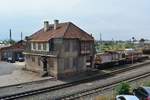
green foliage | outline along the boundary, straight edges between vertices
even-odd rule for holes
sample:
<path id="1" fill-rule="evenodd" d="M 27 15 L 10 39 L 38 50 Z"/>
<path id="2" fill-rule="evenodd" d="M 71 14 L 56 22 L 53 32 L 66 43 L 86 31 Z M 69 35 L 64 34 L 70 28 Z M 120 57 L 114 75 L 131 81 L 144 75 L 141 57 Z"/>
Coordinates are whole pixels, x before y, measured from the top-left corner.
<path id="1" fill-rule="evenodd" d="M 124 82 L 123 82 L 121 83 L 120 83 L 116 89 L 116 94 L 119 95 L 126 94 L 130 94 L 130 91 L 131 87 L 128 83 Z"/>
<path id="2" fill-rule="evenodd" d="M 15 44 L 17 42 L 13 40 L 11 40 L 7 41 L 11 43 L 9 44 Z"/>
<path id="3" fill-rule="evenodd" d="M 135 48 L 134 44 L 133 43 L 123 42 L 114 42 L 110 41 L 112 42 L 108 41 L 110 42 L 106 42 L 102 44 L 100 43 L 96 43 L 95 46 L 97 52 L 103 52 L 109 50 L 123 50 L 127 48 Z"/>
<path id="4" fill-rule="evenodd" d="M 17 42 L 14 40 L 3 40 L 3 43 L 6 44 L 15 44 Z"/>
<path id="5" fill-rule="evenodd" d="M 142 38 L 141 37 L 140 42 L 144 42 L 145 40 L 146 39 Z"/>

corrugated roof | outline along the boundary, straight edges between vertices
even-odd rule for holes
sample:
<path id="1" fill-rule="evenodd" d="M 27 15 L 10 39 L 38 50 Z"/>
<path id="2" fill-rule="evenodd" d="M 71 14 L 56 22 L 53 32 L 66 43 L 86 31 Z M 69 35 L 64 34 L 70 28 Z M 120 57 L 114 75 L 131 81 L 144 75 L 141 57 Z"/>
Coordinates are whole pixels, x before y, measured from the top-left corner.
<path id="1" fill-rule="evenodd" d="M 67 38 L 69 39 L 76 38 L 80 40 L 87 41 L 93 41 L 94 39 L 93 37 L 86 32 L 81 29 L 72 23 L 71 22 L 67 22 L 65 23 L 59 23 L 57 29 L 55 29 L 53 28 L 54 24 L 49 25 L 49 30 L 45 32 L 44 33 L 44 28 L 41 29 L 32 35 L 30 37 L 30 41 L 36 41 L 41 42 L 48 41 L 53 38 Z"/>

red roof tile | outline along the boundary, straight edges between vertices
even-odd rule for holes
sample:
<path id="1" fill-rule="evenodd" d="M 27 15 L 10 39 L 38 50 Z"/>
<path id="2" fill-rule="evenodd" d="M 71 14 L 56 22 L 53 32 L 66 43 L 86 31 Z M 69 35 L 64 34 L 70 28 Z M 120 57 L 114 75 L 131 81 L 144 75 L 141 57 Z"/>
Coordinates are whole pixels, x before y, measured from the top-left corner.
<path id="1" fill-rule="evenodd" d="M 78 27 L 72 23 L 71 22 L 68 22 L 64 23 L 59 23 L 57 29 L 54 30 L 53 28 L 53 24 L 49 25 L 50 29 L 47 31 L 45 33 L 43 28 L 32 35 L 30 37 L 30 41 L 36 41 L 41 42 L 48 41 L 53 38 L 66 38 L 70 39 L 71 37 L 71 39 L 76 38 L 80 40 L 87 41 L 93 41 L 94 39 L 93 37 Z"/>

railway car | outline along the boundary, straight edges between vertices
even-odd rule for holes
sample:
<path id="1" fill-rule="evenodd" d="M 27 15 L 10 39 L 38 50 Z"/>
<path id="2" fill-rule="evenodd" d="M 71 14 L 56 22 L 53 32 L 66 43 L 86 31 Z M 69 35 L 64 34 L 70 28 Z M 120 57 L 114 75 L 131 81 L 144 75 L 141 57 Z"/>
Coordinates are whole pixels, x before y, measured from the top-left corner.
<path id="1" fill-rule="evenodd" d="M 117 50 L 119 51 L 115 51 L 118 53 L 119 57 L 120 58 L 116 61 L 118 61 L 118 65 L 124 65 L 126 63 L 126 59 L 125 52 L 124 50 Z"/>
<path id="2" fill-rule="evenodd" d="M 102 69 L 106 67 L 107 65 L 107 67 L 111 65 L 111 62 L 112 58 L 111 54 L 107 53 L 99 53 L 95 55 L 95 67 L 98 68 Z"/>
<path id="3" fill-rule="evenodd" d="M 132 49 L 126 49 L 125 52 L 126 58 L 126 62 L 129 63 L 133 63 L 141 60 L 142 56 L 142 52 Z"/>
<path id="4" fill-rule="evenodd" d="M 108 68 L 116 65 L 122 65 L 130 63 L 135 63 L 133 62 L 141 61 L 142 59 L 142 52 L 132 49 L 125 49 L 127 50 L 113 51 L 107 51 L 103 53 L 99 53 L 95 55 L 94 64 L 95 64 L 95 68 L 102 69 Z"/>
<path id="5" fill-rule="evenodd" d="M 114 65 L 118 65 L 120 63 L 118 62 L 122 60 L 119 60 L 123 57 L 119 55 L 121 54 L 120 53 L 115 51 L 107 51 L 104 53 L 100 53 L 95 55 L 95 60 L 94 58 L 95 62 L 95 67 L 101 69 L 103 69 L 114 66 Z"/>

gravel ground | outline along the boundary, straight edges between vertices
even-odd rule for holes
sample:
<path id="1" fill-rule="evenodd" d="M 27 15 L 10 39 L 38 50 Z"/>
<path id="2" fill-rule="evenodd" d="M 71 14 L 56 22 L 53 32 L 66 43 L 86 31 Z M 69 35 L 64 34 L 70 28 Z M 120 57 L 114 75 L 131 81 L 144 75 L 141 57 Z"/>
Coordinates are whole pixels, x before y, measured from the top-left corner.
<path id="1" fill-rule="evenodd" d="M 32 90 L 41 88 L 45 87 L 52 86 L 60 84 L 61 84 L 65 83 L 63 81 L 55 80 L 51 79 L 53 80 L 47 80 L 47 79 L 43 81 L 39 81 L 32 83 L 28 83 L 24 85 L 20 85 L 14 86 L 7 88 L 5 88 L 1 87 L 0 90 L 0 96 L 7 95 L 7 94 L 11 94 L 20 93 L 20 92 Z"/>
<path id="2" fill-rule="evenodd" d="M 105 100 L 107 100 L 107 99 L 112 97 L 115 96 L 115 88 L 110 88 L 112 89 L 108 89 L 104 91 L 94 94 L 91 95 L 86 97 L 82 98 L 82 100 L 101 100 L 97 98 L 100 98 L 105 97 Z M 143 86 L 143 82 L 144 83 L 150 82 L 150 76 L 148 76 L 148 77 L 140 79 L 137 80 L 133 82 L 129 82 L 132 88 L 132 89 L 136 88 L 140 86 Z"/>
<path id="3" fill-rule="evenodd" d="M 150 65 L 146 65 L 141 68 L 134 69 L 128 72 L 123 72 L 111 78 L 103 79 L 95 81 L 88 83 L 78 84 L 80 85 L 70 87 L 63 89 L 62 89 L 55 91 L 50 92 L 36 95 L 23 98 L 19 99 L 22 100 L 41 100 L 54 99 L 56 97 L 60 96 L 64 94 L 69 94 L 69 93 L 78 91 L 93 87 L 102 85 L 108 83 L 108 82 L 111 83 L 111 82 L 123 79 L 126 79 L 127 77 L 131 77 L 139 75 L 146 72 L 150 72 Z"/>

